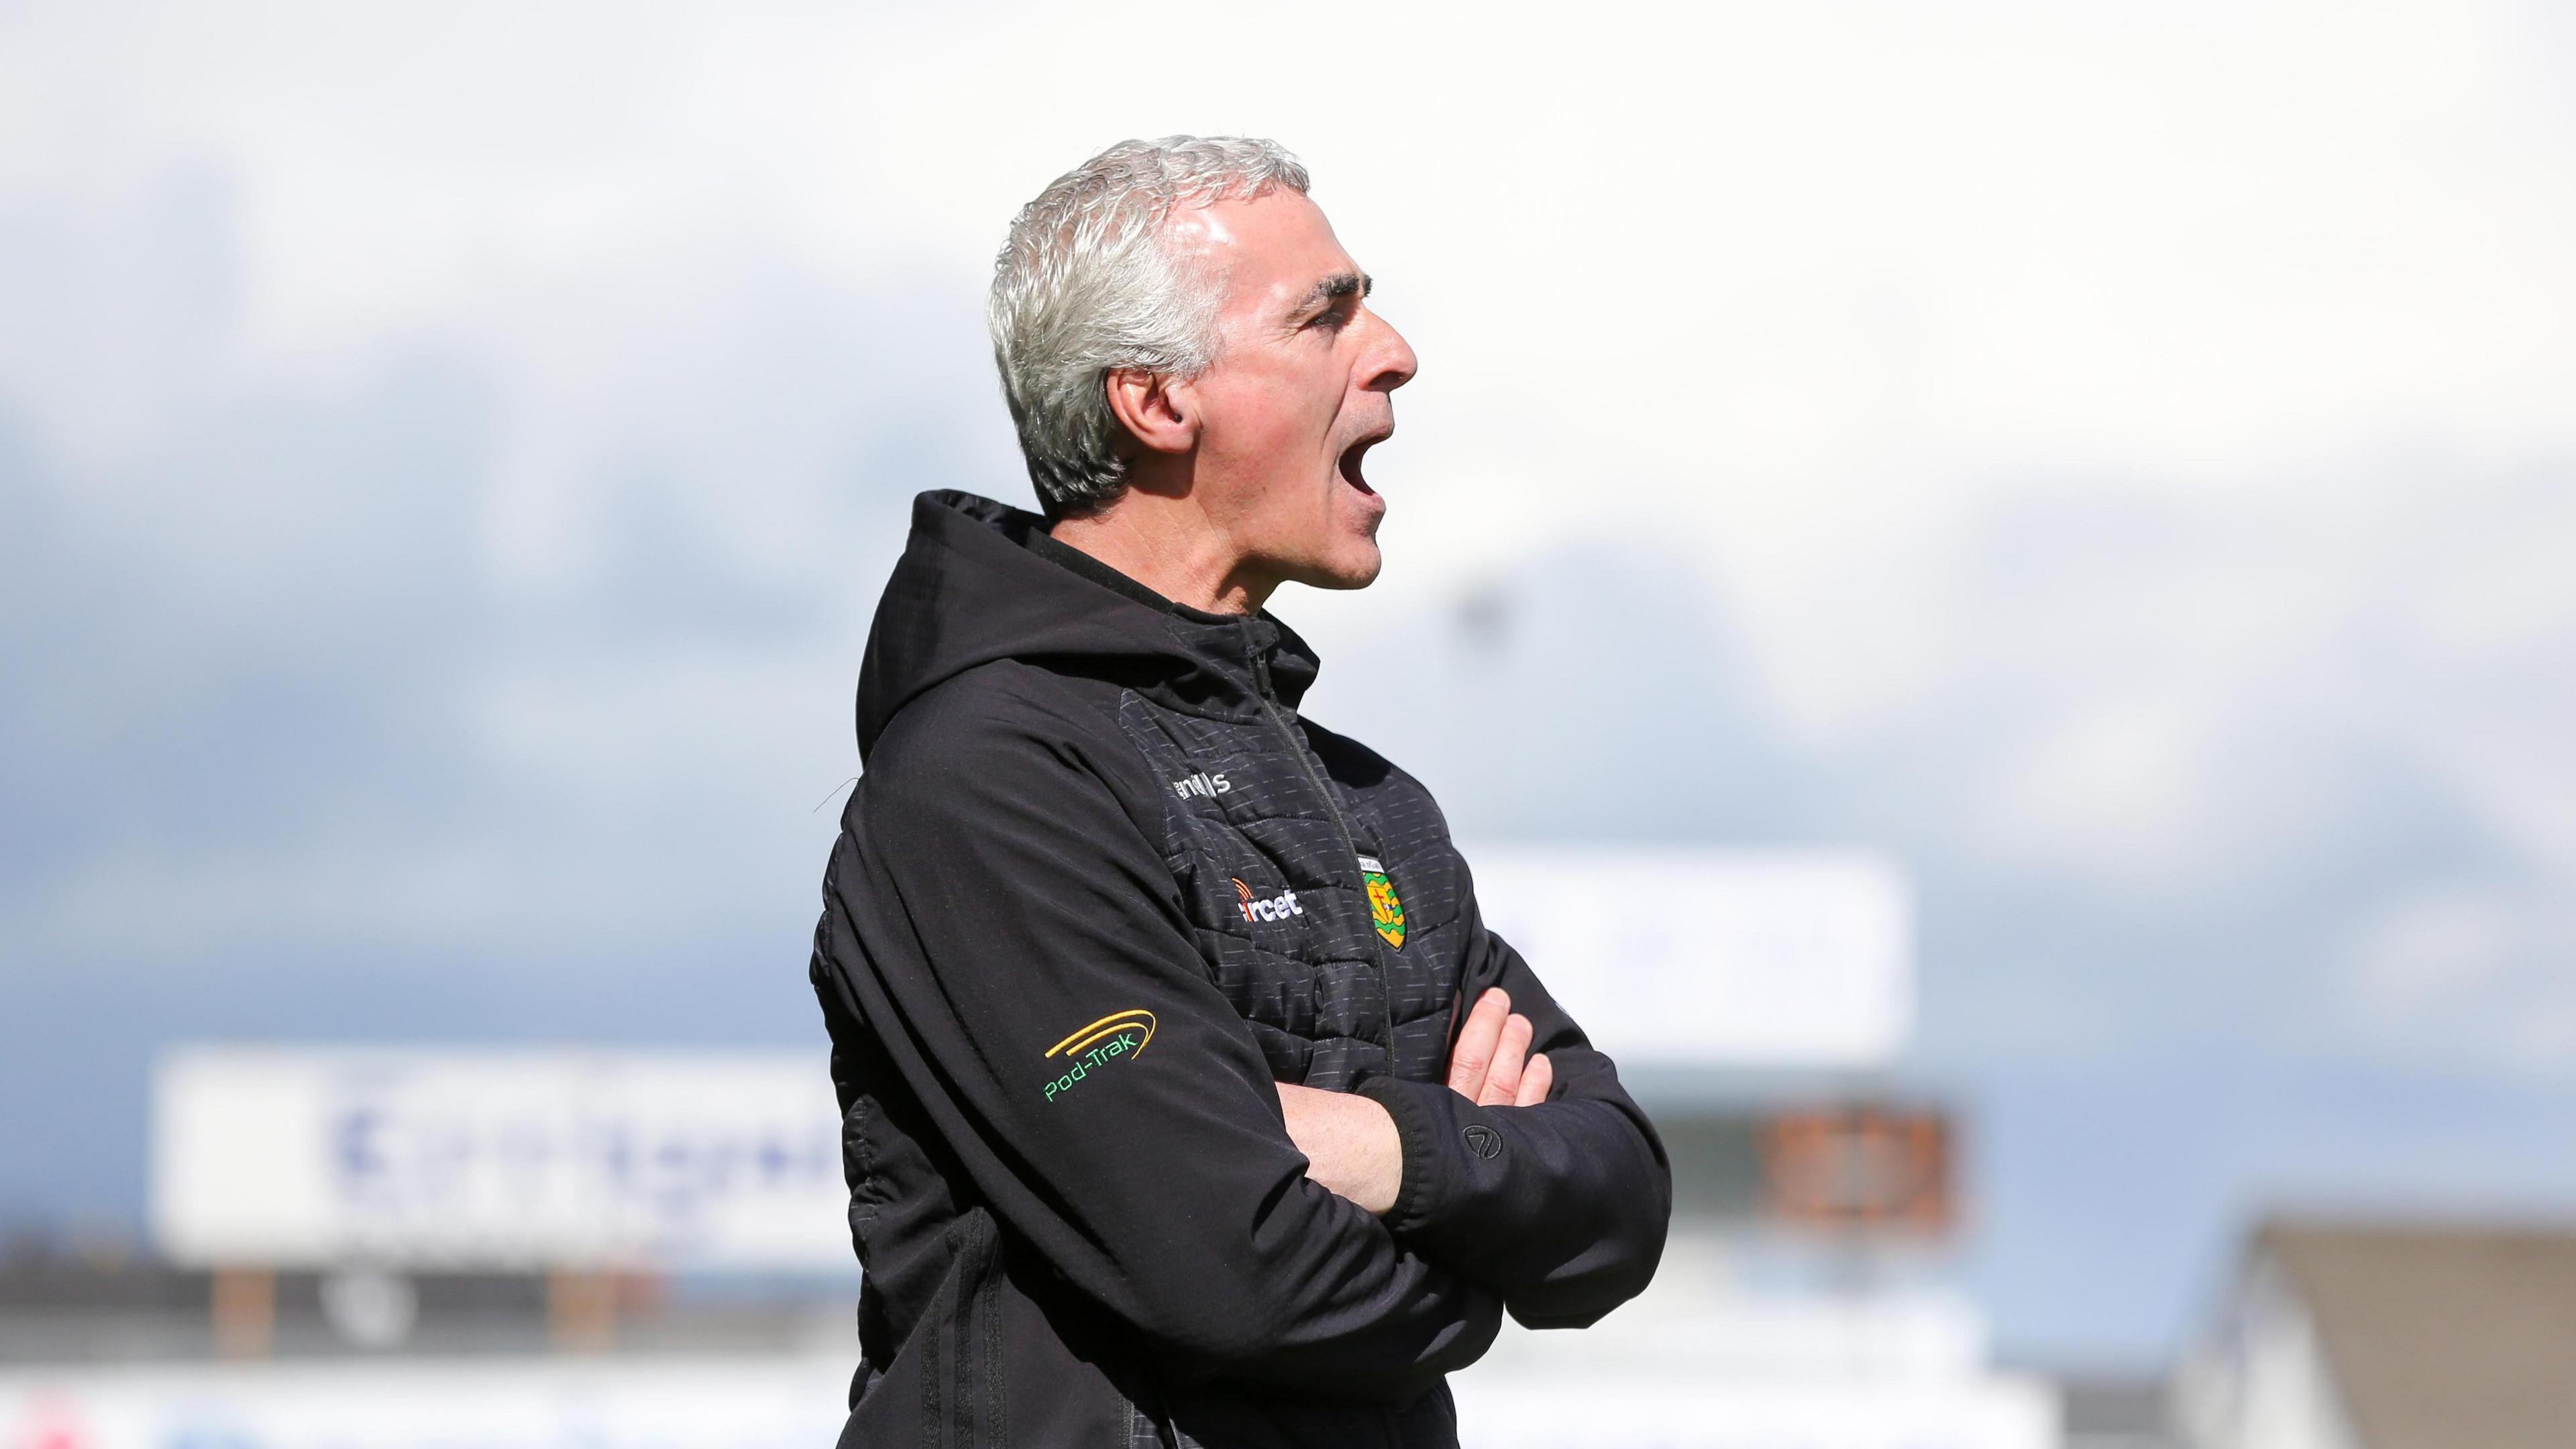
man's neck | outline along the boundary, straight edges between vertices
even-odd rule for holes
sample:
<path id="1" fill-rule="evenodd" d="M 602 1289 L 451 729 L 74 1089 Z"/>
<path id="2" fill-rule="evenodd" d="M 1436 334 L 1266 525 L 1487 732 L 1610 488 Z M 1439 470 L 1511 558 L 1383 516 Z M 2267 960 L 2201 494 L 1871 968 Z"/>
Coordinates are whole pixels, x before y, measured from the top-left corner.
<path id="1" fill-rule="evenodd" d="M 1175 498 L 1132 490 L 1097 514 L 1059 520 L 1049 529 L 1052 538 L 1093 558 L 1175 602 L 1207 613 L 1245 615 L 1259 612 L 1276 583 L 1248 576 L 1241 552 L 1186 496 Z"/>

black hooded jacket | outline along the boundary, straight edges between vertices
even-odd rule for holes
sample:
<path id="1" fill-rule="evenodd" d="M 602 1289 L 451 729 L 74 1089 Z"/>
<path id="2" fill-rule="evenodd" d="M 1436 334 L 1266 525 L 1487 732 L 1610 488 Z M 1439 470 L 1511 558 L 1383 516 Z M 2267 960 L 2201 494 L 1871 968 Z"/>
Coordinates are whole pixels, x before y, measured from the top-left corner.
<path id="1" fill-rule="evenodd" d="M 1662 1145 L 1615 1075 L 1510 948 L 1481 925 L 1468 873 L 1428 792 L 1381 757 L 1297 715 L 1318 663 L 1276 620 L 1212 615 L 1176 605 L 1048 537 L 1038 517 L 960 492 L 918 498 L 912 536 L 876 615 L 859 684 L 857 731 L 863 766 L 827 870 L 811 975 L 833 1040 L 855 1242 L 866 1271 L 847 1445 L 1450 1446 L 1455 1430 L 1443 1376 L 1484 1353 L 1506 1308 L 1531 1327 L 1584 1326 L 1644 1288 L 1659 1257 L 1670 1207 Z M 1366 1093 L 1389 1109 L 1404 1143 L 1402 1196 L 1383 1220 L 1311 1182 L 1285 1130 L 1275 1082 Z M 1477 1108 L 1441 1083 L 1460 1004 L 1501 985 L 1555 1069 L 1551 1099 L 1531 1108 Z"/>

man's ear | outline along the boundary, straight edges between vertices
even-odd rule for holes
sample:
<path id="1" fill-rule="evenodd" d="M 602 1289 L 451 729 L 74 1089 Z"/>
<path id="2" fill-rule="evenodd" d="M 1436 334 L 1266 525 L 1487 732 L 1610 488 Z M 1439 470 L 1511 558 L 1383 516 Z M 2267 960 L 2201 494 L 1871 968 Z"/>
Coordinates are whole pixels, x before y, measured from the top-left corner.
<path id="1" fill-rule="evenodd" d="M 1122 368 L 1109 370 L 1105 380 L 1106 397 L 1113 414 L 1140 446 L 1149 451 L 1167 454 L 1184 454 L 1196 446 L 1199 424 L 1194 390 L 1186 380 L 1141 369 Z"/>

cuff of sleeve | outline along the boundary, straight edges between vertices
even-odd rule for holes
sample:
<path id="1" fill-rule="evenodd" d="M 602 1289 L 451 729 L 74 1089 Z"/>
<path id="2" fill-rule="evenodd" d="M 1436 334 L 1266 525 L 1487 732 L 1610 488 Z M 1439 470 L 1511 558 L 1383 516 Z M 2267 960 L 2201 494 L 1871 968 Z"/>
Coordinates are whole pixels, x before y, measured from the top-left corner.
<path id="1" fill-rule="evenodd" d="M 1386 1108 L 1397 1129 L 1402 1152 L 1402 1179 L 1395 1204 L 1383 1218 L 1391 1232 L 1401 1235 L 1417 1231 L 1436 1220 L 1453 1187 L 1451 1116 L 1431 1094 L 1465 1103 L 1444 1085 L 1417 1083 L 1380 1075 L 1360 1085 L 1357 1091 Z"/>

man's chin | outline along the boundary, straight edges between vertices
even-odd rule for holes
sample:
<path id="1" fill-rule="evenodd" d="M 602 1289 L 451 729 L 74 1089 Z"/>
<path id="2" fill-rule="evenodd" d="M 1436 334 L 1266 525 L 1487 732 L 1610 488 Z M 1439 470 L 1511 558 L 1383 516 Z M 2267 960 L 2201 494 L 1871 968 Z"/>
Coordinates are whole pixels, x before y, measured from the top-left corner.
<path id="1" fill-rule="evenodd" d="M 1287 580 L 1319 589 L 1345 591 L 1365 588 L 1375 581 L 1382 569 L 1382 554 L 1374 540 L 1365 540 L 1327 559 L 1312 561 L 1286 573 Z"/>
<path id="2" fill-rule="evenodd" d="M 1335 575 L 1330 582 L 1322 583 L 1319 587 L 1341 590 L 1358 590 L 1370 586 L 1380 574 L 1382 565 L 1380 561 L 1373 558 L 1365 567 L 1352 569 Z"/>

